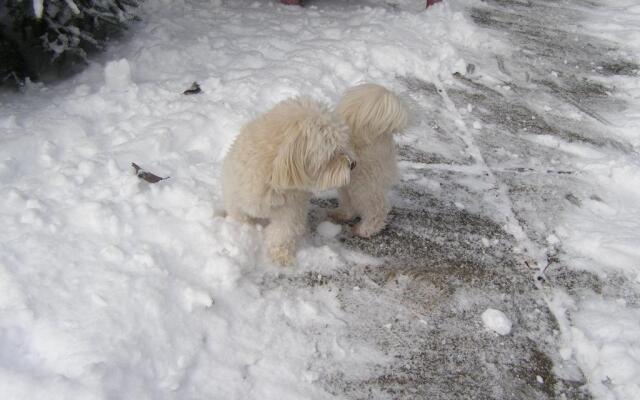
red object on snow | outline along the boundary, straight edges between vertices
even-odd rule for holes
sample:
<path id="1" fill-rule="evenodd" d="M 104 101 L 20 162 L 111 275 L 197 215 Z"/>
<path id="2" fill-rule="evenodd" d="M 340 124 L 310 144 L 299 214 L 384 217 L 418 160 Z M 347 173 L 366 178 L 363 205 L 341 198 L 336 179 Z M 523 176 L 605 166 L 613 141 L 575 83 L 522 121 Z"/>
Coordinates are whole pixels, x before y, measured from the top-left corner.
<path id="1" fill-rule="evenodd" d="M 282 4 L 291 5 L 300 5 L 302 0 L 280 0 Z M 432 6 L 433 5 L 443 0 L 427 0 L 426 5 L 426 7 Z"/>

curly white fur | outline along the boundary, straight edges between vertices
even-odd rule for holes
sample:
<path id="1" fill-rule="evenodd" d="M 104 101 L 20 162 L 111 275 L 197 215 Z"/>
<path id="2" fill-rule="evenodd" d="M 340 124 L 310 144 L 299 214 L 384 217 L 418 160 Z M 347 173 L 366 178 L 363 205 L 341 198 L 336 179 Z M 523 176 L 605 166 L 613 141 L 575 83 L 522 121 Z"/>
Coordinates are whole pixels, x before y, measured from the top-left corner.
<path id="1" fill-rule="evenodd" d="M 349 184 L 354 157 L 350 146 L 348 128 L 337 115 L 329 111 L 327 106 L 306 97 L 298 97 L 281 102 L 269 111 L 246 125 L 236 139 L 224 160 L 222 172 L 223 196 L 228 216 L 239 221 L 248 222 L 255 218 L 271 220 L 266 229 L 266 241 L 268 252 L 274 262 L 284 265 L 294 262 L 297 242 L 306 231 L 307 209 L 311 191 L 336 188 Z"/>
<path id="2" fill-rule="evenodd" d="M 340 207 L 329 215 L 335 220 L 349 220 L 359 216 L 361 220 L 354 228 L 354 234 L 363 237 L 369 237 L 378 233 L 384 228 L 390 208 L 388 193 L 397 178 L 397 170 L 396 153 L 393 134 L 405 128 L 407 123 L 407 112 L 405 107 L 397 96 L 382 86 L 371 84 L 363 84 L 347 89 L 338 106 L 338 113 L 343 117 L 350 129 L 351 140 L 358 162 L 357 168 L 352 172 L 349 185 L 339 189 Z"/>

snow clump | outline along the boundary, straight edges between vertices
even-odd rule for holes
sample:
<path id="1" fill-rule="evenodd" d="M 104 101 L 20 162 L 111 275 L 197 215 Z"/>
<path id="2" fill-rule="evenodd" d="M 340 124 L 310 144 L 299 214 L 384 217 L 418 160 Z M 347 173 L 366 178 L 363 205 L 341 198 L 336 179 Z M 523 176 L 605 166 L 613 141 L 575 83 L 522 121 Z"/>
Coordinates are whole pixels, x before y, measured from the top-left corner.
<path id="1" fill-rule="evenodd" d="M 486 328 L 495 332 L 502 336 L 507 335 L 511 332 L 512 324 L 511 320 L 502 312 L 495 309 L 489 308 L 482 313 L 481 317 L 484 324 Z"/>

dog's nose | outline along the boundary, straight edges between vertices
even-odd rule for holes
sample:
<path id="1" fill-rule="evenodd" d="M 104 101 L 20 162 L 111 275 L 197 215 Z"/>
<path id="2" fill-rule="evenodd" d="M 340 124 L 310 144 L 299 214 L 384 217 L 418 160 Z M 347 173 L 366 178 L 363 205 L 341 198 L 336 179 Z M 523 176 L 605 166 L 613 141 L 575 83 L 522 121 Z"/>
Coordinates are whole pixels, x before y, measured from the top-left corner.
<path id="1" fill-rule="evenodd" d="M 357 161 L 351 161 L 350 165 L 350 169 L 352 170 L 355 169 L 356 165 L 357 165 L 356 162 Z"/>

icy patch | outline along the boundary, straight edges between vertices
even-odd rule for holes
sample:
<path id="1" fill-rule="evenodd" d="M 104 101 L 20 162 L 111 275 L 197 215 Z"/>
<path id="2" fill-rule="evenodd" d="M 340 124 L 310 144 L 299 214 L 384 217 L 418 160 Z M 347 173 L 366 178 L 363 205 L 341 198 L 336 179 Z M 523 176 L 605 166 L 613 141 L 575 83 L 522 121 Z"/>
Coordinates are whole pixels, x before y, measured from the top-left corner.
<path id="1" fill-rule="evenodd" d="M 535 143 L 562 151 L 572 155 L 578 156 L 587 159 L 602 159 L 605 155 L 603 152 L 597 149 L 592 146 L 579 143 L 568 142 L 556 137 L 549 135 L 523 135 L 523 138 Z"/>
<path id="2" fill-rule="evenodd" d="M 501 311 L 494 309 L 490 308 L 482 313 L 481 318 L 485 327 L 488 329 L 497 333 L 500 335 L 507 335 L 511 332 L 512 324 L 511 320 Z"/>

